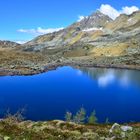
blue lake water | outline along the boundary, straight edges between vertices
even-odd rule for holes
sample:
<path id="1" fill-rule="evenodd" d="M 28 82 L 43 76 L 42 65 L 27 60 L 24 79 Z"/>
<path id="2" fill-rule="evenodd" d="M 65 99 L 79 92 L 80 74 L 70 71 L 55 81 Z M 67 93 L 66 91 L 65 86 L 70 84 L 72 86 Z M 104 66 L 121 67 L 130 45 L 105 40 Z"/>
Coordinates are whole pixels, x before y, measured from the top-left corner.
<path id="1" fill-rule="evenodd" d="M 0 77 L 0 117 L 4 117 L 3 116 L 9 108 L 11 112 L 15 112 L 21 108 L 26 108 L 26 113 L 25 115 L 26 119 L 35 120 L 42 120 L 64 119 L 64 115 L 66 111 L 70 111 L 74 114 L 80 107 L 84 107 L 86 110 L 88 115 L 94 110 L 96 110 L 97 115 L 99 122 L 104 122 L 107 117 L 110 122 L 123 122 L 140 121 L 140 71 L 128 70 L 103 69 L 97 68 L 83 68 L 77 69 L 70 67 L 65 66 L 49 72 L 37 75 L 31 76 L 10 76 Z"/>

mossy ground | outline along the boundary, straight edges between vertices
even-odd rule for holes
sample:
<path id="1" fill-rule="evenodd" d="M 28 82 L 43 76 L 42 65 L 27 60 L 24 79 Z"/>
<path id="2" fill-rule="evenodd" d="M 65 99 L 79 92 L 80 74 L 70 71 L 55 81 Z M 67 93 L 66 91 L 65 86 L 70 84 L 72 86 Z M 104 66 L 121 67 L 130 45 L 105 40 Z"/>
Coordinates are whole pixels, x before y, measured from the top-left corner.
<path id="1" fill-rule="evenodd" d="M 59 120 L 45 122 L 41 122 L 23 121 L 24 122 L 9 121 L 8 119 L 4 119 L 0 121 L 0 138 L 6 140 L 6 139 L 13 140 L 112 140 L 110 139 L 114 136 L 112 135 L 110 135 L 109 131 L 112 126 L 112 124 L 97 124 L 91 125 L 85 124 L 87 125 L 81 125 L 70 122 L 59 121 Z M 133 131 L 132 132 L 128 132 L 126 137 L 124 138 L 119 139 L 119 137 L 117 138 L 112 139 L 115 140 L 139 140 L 140 138 L 140 124 L 139 123 L 135 124 L 128 124 L 133 127 Z"/>

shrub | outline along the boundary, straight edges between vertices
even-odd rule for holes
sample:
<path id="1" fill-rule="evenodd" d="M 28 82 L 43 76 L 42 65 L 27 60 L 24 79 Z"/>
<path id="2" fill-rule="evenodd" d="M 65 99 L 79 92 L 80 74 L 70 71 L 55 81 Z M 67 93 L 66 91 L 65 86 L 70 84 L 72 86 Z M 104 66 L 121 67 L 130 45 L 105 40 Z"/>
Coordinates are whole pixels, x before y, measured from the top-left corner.
<path id="1" fill-rule="evenodd" d="M 23 115 L 25 111 L 25 109 L 22 109 L 18 111 L 14 114 L 12 114 L 8 111 L 10 110 L 8 110 L 4 120 L 5 121 L 10 124 L 15 124 L 23 121 L 24 119 Z"/>
<path id="2" fill-rule="evenodd" d="M 97 123 L 97 119 L 98 120 L 96 116 L 96 111 L 94 110 L 91 114 L 88 119 L 88 123 L 90 124 L 94 124 Z"/>
<path id="3" fill-rule="evenodd" d="M 82 107 L 76 114 L 73 118 L 73 121 L 78 124 L 83 124 L 85 122 L 86 116 L 86 110 Z"/>
<path id="4" fill-rule="evenodd" d="M 67 111 L 65 115 L 65 119 L 67 122 L 71 122 L 72 120 L 72 113 Z"/>
<path id="5" fill-rule="evenodd" d="M 109 118 L 106 118 L 105 123 L 105 124 L 109 124 Z"/>

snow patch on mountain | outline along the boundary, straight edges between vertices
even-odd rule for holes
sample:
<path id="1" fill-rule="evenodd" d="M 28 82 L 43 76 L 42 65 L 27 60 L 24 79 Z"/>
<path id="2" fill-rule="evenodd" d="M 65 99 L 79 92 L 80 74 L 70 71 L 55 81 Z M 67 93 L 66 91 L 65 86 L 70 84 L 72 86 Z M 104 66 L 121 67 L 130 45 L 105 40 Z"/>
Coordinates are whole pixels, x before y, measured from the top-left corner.
<path id="1" fill-rule="evenodd" d="M 103 30 L 103 27 L 99 28 L 93 27 L 94 28 L 88 28 L 81 31 L 86 32 L 96 31 Z"/>

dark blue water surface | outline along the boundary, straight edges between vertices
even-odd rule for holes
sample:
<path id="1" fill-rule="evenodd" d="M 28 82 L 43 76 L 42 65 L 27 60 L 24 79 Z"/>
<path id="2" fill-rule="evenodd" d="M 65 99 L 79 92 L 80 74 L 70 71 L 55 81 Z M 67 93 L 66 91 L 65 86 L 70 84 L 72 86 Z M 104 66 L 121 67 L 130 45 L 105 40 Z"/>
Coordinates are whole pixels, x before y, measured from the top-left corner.
<path id="1" fill-rule="evenodd" d="M 26 119 L 37 120 L 45 120 L 60 119 L 64 119 L 64 115 L 66 111 L 70 111 L 74 114 L 80 107 L 84 107 L 87 111 L 87 116 L 94 110 L 96 110 L 97 115 L 99 122 L 104 122 L 106 118 L 109 118 L 110 122 L 121 122 L 140 121 L 140 71 L 128 70 L 103 69 L 95 68 L 84 68 L 76 69 L 69 67 L 62 67 L 55 70 L 41 74 L 33 76 L 12 76 L 0 77 L 0 117 L 3 117 L 4 114 L 9 108 L 11 112 L 15 112 L 21 108 L 26 108 L 26 113 L 25 115 Z"/>

